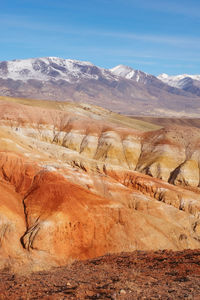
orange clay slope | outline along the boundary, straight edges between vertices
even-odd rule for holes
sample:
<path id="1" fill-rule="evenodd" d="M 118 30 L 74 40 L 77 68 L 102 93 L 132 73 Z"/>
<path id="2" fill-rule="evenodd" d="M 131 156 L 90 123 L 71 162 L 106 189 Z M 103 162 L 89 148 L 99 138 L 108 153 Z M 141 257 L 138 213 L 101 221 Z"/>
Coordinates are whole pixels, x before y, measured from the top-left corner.
<path id="1" fill-rule="evenodd" d="M 0 268 L 10 267 L 16 271 L 20 269 L 37 270 L 64 264 L 74 259 L 86 259 L 109 253 L 118 253 L 124 251 L 169 249 L 176 250 L 200 248 L 200 227 L 199 152 L 200 133 L 198 129 L 186 129 L 181 127 L 160 129 L 151 124 L 127 118 L 102 109 L 84 104 L 77 105 L 68 103 L 64 104 L 20 99 L 1 98 L 0 103 L 0 262 Z"/>

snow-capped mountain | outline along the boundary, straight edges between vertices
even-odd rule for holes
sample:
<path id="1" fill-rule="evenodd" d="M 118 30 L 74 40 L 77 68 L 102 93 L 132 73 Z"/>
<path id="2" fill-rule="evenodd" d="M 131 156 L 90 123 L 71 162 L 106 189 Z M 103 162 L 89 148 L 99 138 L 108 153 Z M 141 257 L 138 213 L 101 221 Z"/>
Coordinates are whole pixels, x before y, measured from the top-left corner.
<path id="1" fill-rule="evenodd" d="M 147 88 L 148 86 L 148 89 L 157 88 L 164 90 L 171 93 L 181 95 L 183 94 L 179 88 L 171 86 L 161 80 L 155 76 L 144 72 L 139 70 L 135 70 L 131 67 L 122 65 L 119 65 L 109 70 L 111 71 L 110 72 L 117 76 L 134 81 L 141 84 L 146 85 Z"/>
<path id="2" fill-rule="evenodd" d="M 132 69 L 131 67 L 120 65 L 110 70 L 98 67 L 91 63 L 68 59 L 63 59 L 55 57 L 46 57 L 44 58 L 35 58 L 22 60 L 4 61 L 0 62 L 0 95 L 38 99 L 47 99 L 63 101 L 70 101 L 85 102 L 91 104 L 99 105 L 114 111 L 131 114 L 142 114 L 151 115 L 159 111 L 159 114 L 165 114 L 169 111 L 180 111 L 184 114 L 186 109 L 197 112 L 199 108 L 200 99 L 196 95 L 192 95 L 189 89 L 185 90 L 171 86 L 154 76 L 141 71 Z M 188 106 L 189 99 L 192 105 Z"/>
<path id="3" fill-rule="evenodd" d="M 128 66 L 123 65 L 119 65 L 109 70 L 111 71 L 111 72 L 116 75 L 119 76 L 129 79 L 133 78 L 134 74 L 135 74 L 135 70 Z"/>
<path id="4" fill-rule="evenodd" d="M 200 81 L 200 75 L 194 75 L 184 74 L 172 76 L 168 75 L 169 74 L 161 73 L 157 78 L 161 80 L 171 86 L 173 86 L 179 88 L 183 88 L 185 80 L 185 79 L 190 78 L 194 80 L 196 80 Z"/>
<path id="5" fill-rule="evenodd" d="M 164 74 L 160 74 L 157 78 L 164 82 L 165 83 L 173 87 L 179 88 L 183 90 L 194 94 L 200 96 L 200 75 L 192 75 L 184 74 L 172 76 L 169 76 L 168 74 L 162 73 Z"/>
<path id="6" fill-rule="evenodd" d="M 119 76 L 127 79 L 131 79 L 137 82 L 139 82 L 146 83 L 146 82 L 148 79 L 148 77 L 152 77 L 152 75 L 146 73 L 139 70 L 135 70 L 132 68 L 128 66 L 123 65 L 119 65 L 115 67 L 111 69 L 110 68 L 110 72 L 117 76 Z"/>
<path id="7" fill-rule="evenodd" d="M 94 79 L 96 80 L 103 76 L 109 79 L 110 77 L 110 72 L 104 69 L 96 67 L 96 66 L 89 62 L 80 61 L 68 59 L 63 59 L 55 57 L 44 57 L 46 58 L 31 59 L 8 61 L 0 62 L 0 77 L 4 79 L 9 78 L 15 80 L 21 80 L 26 81 L 32 79 L 45 81 L 52 80 L 57 80 L 61 79 L 70 82 L 76 82 L 82 79 Z"/>

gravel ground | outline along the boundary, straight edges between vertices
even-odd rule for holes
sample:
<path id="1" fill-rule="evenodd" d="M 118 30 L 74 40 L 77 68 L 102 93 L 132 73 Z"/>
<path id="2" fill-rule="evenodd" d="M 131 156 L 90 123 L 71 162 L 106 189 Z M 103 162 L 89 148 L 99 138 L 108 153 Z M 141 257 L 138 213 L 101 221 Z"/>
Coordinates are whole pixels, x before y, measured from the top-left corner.
<path id="1" fill-rule="evenodd" d="M 124 253 L 107 255 L 91 260 L 75 262 L 68 266 L 51 269 L 50 271 L 45 271 L 33 273 L 26 276 L 12 274 L 5 270 L 0 272 L 0 299 L 56 299 L 117 299 L 163 299 L 200 299 L 200 250 L 188 250 L 180 252 L 162 251 L 153 252 L 137 251 L 130 253 Z"/>

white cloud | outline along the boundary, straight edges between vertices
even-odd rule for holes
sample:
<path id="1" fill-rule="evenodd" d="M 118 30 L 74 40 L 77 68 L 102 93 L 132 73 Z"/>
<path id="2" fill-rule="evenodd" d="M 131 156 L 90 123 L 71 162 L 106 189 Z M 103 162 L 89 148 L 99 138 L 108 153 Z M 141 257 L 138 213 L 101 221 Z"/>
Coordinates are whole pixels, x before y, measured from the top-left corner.
<path id="1" fill-rule="evenodd" d="M 26 30 L 36 31 L 40 31 L 40 33 L 49 32 L 53 35 L 53 34 L 58 33 L 65 35 L 90 36 L 99 36 L 107 38 L 120 39 L 132 41 L 139 41 L 147 43 L 165 44 L 173 46 L 191 48 L 191 47 L 200 48 L 200 37 L 179 36 L 150 34 L 130 32 L 121 32 L 117 31 L 101 30 L 97 28 L 95 29 L 83 28 L 72 28 L 70 25 L 69 27 L 46 23 L 33 21 L 23 16 L 5 15 L 0 15 L 0 24 L 1 28 L 4 26 L 8 27 L 20 28 Z"/>

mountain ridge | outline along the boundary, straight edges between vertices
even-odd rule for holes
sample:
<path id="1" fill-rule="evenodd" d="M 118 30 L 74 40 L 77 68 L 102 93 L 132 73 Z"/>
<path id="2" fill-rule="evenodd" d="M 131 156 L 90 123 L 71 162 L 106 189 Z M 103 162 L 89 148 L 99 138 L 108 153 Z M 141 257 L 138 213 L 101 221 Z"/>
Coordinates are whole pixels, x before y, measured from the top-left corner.
<path id="1" fill-rule="evenodd" d="M 169 85 L 173 87 L 179 88 L 187 92 L 189 92 L 195 95 L 200 96 L 200 75 L 194 75 L 184 74 L 171 76 L 167 74 L 163 73 L 156 77 L 160 80 Z"/>
<path id="2" fill-rule="evenodd" d="M 7 96 L 49 100 L 83 102 L 101 106 L 107 109 L 126 114 L 137 115 L 173 115 L 177 113 L 180 116 L 190 115 L 194 118 L 200 111 L 200 97 L 192 93 L 188 90 L 172 87 L 156 77 L 150 74 L 145 73 L 139 70 L 135 70 L 130 67 L 120 65 L 112 69 L 100 68 L 89 62 L 82 62 L 77 60 L 65 59 L 54 57 L 46 57 L 42 58 L 35 58 L 23 60 L 4 61 L 0 62 L 0 96 Z"/>

